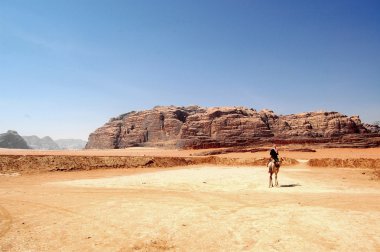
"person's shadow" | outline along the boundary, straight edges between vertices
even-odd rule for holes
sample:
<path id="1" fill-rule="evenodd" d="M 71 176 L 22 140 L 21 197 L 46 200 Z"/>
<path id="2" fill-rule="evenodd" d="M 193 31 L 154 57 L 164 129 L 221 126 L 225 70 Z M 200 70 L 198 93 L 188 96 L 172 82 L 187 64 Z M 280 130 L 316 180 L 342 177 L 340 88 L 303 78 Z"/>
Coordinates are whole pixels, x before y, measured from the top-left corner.
<path id="1" fill-rule="evenodd" d="M 301 185 L 297 183 L 298 184 L 290 184 L 280 185 L 280 187 L 292 187 L 301 186 Z"/>

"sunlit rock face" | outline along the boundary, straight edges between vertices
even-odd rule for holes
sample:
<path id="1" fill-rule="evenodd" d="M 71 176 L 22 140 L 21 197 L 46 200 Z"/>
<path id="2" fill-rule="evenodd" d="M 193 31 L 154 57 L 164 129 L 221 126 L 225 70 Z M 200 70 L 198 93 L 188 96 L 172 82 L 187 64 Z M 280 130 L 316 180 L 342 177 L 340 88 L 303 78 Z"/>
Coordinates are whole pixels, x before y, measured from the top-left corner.
<path id="1" fill-rule="evenodd" d="M 108 123 L 98 129 L 90 135 L 86 148 L 108 149 L 123 148 L 135 146 L 155 146 L 185 148 L 206 148 L 235 146 L 258 145 L 273 143 L 298 143 L 321 144 L 333 146 L 342 146 L 363 147 L 376 146 L 380 144 L 379 129 L 370 125 L 363 125 L 358 116 L 348 116 L 335 112 L 314 112 L 286 115 L 276 115 L 273 111 L 265 109 L 260 111 L 244 107 L 213 107 L 207 108 L 196 106 L 181 107 L 171 106 L 157 106 L 152 109 L 138 112 L 133 111 L 110 119 Z"/>

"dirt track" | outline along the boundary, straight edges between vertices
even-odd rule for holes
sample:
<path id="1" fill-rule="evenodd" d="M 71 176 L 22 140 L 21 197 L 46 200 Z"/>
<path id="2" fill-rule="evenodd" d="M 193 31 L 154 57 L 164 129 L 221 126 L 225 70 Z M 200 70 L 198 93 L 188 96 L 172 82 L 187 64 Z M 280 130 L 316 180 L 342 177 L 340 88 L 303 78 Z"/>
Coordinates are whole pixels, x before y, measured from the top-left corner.
<path id="1" fill-rule="evenodd" d="M 23 176 L 0 176 L 0 250 L 6 251 L 224 251 L 380 251 L 380 186 L 369 169 L 323 168 L 311 168 L 299 163 L 298 166 L 282 167 L 279 175 L 281 187 L 268 189 L 267 172 L 265 167 L 227 167 L 199 166 L 180 169 L 120 169 L 85 171 L 65 173 L 47 173 Z"/>

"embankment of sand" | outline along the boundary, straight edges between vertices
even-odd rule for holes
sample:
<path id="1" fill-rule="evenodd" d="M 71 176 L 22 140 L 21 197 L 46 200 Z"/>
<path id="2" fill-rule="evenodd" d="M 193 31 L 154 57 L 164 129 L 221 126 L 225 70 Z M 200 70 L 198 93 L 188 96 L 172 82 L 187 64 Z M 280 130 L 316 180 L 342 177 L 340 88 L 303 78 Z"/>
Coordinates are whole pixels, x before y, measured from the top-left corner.
<path id="1" fill-rule="evenodd" d="M 0 155 L 0 173 L 36 173 L 58 171 L 92 170 L 95 169 L 120 168 L 142 168 L 146 167 L 157 168 L 184 166 L 205 164 L 216 165 L 225 165 L 230 166 L 234 165 L 241 166 L 265 166 L 269 158 L 236 158 L 212 156 L 202 157 L 170 157 L 148 156 L 68 156 L 46 155 Z M 283 163 L 284 166 L 289 165 L 294 165 L 299 162 L 291 158 L 286 158 Z"/>
<path id="2" fill-rule="evenodd" d="M 51 154 L 49 151 L 42 155 L 38 152 L 24 153 L 16 153 L 0 154 L 0 173 L 6 174 L 15 173 L 15 172 L 25 174 L 58 171 L 68 171 L 119 168 L 142 168 L 146 167 L 155 168 L 164 168 L 194 165 L 202 165 L 206 164 L 210 165 L 233 166 L 266 166 L 268 158 L 261 155 L 242 155 L 248 153 L 234 153 L 234 155 L 217 155 L 197 156 L 187 152 L 185 157 L 179 155 L 184 153 L 174 153 L 175 155 L 169 157 L 168 153 L 163 153 L 167 156 L 161 156 L 156 153 L 146 155 L 142 153 L 128 153 L 122 157 L 121 153 L 114 153 L 102 155 L 92 153 L 82 152 L 73 154 L 64 152 Z M 315 155 L 315 158 L 308 157 L 304 158 L 305 164 L 310 167 L 355 168 L 371 168 L 376 170 L 380 170 L 380 158 L 344 157 L 333 158 L 329 157 L 317 157 L 318 153 L 309 155 Z M 298 155 L 292 154 L 291 157 L 286 157 L 283 163 L 284 166 L 293 166 L 298 164 Z M 302 155 L 297 152 L 296 154 Z"/>
<path id="3" fill-rule="evenodd" d="M 376 168 L 376 169 L 380 168 L 380 159 L 372 158 L 324 158 L 320 158 L 318 159 L 311 159 L 308 161 L 308 165 L 312 167 L 331 167 L 344 168 L 342 167 L 349 168 Z"/>

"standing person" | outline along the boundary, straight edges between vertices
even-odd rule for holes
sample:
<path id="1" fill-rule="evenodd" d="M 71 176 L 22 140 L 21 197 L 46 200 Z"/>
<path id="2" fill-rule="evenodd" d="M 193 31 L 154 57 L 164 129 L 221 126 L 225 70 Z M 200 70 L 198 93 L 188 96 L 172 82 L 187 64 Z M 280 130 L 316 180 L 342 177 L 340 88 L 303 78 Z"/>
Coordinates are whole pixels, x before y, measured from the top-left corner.
<path id="1" fill-rule="evenodd" d="M 272 159 L 276 162 L 279 162 L 279 153 L 276 145 L 273 145 L 273 147 L 270 151 L 270 155 Z"/>
<path id="2" fill-rule="evenodd" d="M 270 155 L 271 157 L 267 166 L 268 166 L 269 169 L 268 172 L 270 174 L 269 181 L 269 187 L 278 186 L 279 186 L 278 179 L 279 178 L 277 178 L 281 162 L 282 158 L 280 161 L 279 154 L 279 153 L 276 145 L 273 145 L 273 147 L 270 151 Z M 275 185 L 273 185 L 272 175 L 275 174 Z"/>
<path id="3" fill-rule="evenodd" d="M 279 152 L 276 145 L 274 144 L 272 149 L 270 151 L 270 158 L 268 162 L 267 167 L 269 167 L 270 162 L 274 161 L 274 165 L 279 167 Z M 270 169 L 270 167 L 268 172 L 271 173 Z"/>

